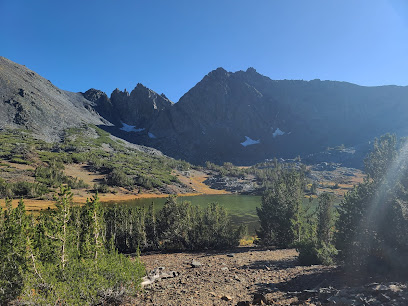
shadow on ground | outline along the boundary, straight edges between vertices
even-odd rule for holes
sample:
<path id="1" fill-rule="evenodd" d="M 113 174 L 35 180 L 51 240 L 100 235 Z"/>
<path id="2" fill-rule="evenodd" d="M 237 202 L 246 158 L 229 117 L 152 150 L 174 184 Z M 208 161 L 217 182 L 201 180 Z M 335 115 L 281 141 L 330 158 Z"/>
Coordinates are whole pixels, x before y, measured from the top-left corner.
<path id="1" fill-rule="evenodd" d="M 263 260 L 251 262 L 250 264 L 241 266 L 241 269 L 245 269 L 264 270 L 280 270 L 294 267 L 296 266 L 298 262 L 297 258 L 289 258 L 291 259 L 279 260 Z"/>

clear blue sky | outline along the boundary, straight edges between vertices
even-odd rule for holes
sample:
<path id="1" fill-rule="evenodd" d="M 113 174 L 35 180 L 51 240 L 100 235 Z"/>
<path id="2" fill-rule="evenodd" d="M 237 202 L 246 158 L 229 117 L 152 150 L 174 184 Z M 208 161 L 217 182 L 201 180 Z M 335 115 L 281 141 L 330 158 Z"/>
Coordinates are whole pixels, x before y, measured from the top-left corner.
<path id="1" fill-rule="evenodd" d="M 259 72 L 273 79 L 323 79 L 347 81 L 363 85 L 378 85 L 387 84 L 408 85 L 408 1 L 404 0 L 307 0 L 246 0 L 164 1 L 148 0 L 72 0 L 68 1 L 50 0 L 0 0 L 0 54 L 37 72 L 62 89 L 73 91 L 85 91 L 92 87 L 105 91 L 109 94 L 115 88 L 132 90 L 138 82 L 160 93 L 164 93 L 175 102 L 210 71 L 218 67 L 223 67 L 230 71 L 244 70 L 252 66 Z"/>

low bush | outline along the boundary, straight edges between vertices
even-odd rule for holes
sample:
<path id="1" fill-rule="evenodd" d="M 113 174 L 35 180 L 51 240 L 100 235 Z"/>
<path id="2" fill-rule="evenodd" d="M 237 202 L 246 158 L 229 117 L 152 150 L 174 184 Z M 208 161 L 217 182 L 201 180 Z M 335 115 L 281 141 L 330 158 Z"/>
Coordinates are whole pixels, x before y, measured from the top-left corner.
<path id="1" fill-rule="evenodd" d="M 98 193 L 109 193 L 110 191 L 110 189 L 108 185 L 106 184 L 102 184 L 104 183 L 100 184 L 96 183 L 93 188 L 93 192 Z"/>

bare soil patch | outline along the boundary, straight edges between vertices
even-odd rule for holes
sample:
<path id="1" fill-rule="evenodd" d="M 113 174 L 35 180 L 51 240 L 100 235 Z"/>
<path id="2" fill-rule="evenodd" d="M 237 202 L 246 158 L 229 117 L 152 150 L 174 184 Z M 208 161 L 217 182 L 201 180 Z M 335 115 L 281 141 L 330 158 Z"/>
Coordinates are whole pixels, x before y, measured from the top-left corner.
<path id="1" fill-rule="evenodd" d="M 232 193 L 225 190 L 221 190 L 212 188 L 204 183 L 210 176 L 204 172 L 195 170 L 188 171 L 179 171 L 175 172 L 178 179 L 184 184 L 193 188 L 193 191 L 199 194 L 209 194 L 207 195 L 214 194 L 230 194 Z"/>
<path id="2" fill-rule="evenodd" d="M 258 294 L 262 296 L 265 300 L 259 303 L 281 305 L 287 305 L 298 301 L 297 296 L 289 292 L 307 289 L 311 289 L 324 282 L 332 284 L 336 273 L 336 267 L 314 266 L 299 266 L 297 262 L 297 253 L 295 249 L 277 250 L 261 249 L 251 246 L 249 247 L 241 247 L 225 252 L 176 253 L 172 254 L 143 254 L 141 258 L 145 265 L 147 272 L 159 267 L 165 267 L 165 271 L 175 271 L 181 274 L 173 278 L 162 279 L 149 286 L 131 302 L 137 305 L 235 305 L 239 302 L 248 302 L 251 306 Z M 201 266 L 194 268 L 192 264 L 193 260 L 199 262 Z"/>
<path id="3" fill-rule="evenodd" d="M 87 184 L 92 187 L 95 183 L 101 183 L 105 175 L 92 172 L 88 170 L 87 165 L 83 164 L 66 164 L 65 167 L 64 171 L 65 175 L 75 177 L 79 179 L 81 179 Z"/>

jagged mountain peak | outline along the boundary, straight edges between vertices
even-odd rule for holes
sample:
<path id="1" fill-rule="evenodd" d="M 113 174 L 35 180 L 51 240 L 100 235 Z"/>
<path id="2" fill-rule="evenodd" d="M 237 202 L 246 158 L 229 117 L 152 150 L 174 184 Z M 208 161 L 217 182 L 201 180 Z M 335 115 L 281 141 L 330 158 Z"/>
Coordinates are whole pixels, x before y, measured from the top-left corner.
<path id="1" fill-rule="evenodd" d="M 149 89 L 141 83 L 137 83 L 136 87 L 134 88 L 137 89 L 146 89 L 151 90 Z"/>
<path id="2" fill-rule="evenodd" d="M 252 67 L 248 67 L 250 68 L 247 68 L 246 73 L 252 73 L 250 74 L 257 73 L 256 69 Z"/>
<path id="3" fill-rule="evenodd" d="M 148 97 L 155 101 L 158 100 L 164 99 L 166 101 L 160 101 L 163 103 L 169 102 L 171 105 L 172 103 L 164 94 L 160 94 L 160 95 L 151 89 L 145 86 L 141 83 L 138 83 L 135 88 L 134 88 L 130 94 L 130 96 L 138 96 L 134 102 L 136 102 L 137 103 L 143 95 L 146 99 Z"/>
<path id="4" fill-rule="evenodd" d="M 112 92 L 109 99 L 103 92 L 93 89 L 89 89 L 83 96 L 96 104 L 95 108 L 97 112 L 120 128 L 123 123 L 124 123 L 130 126 L 135 126 L 137 131 L 147 130 L 154 122 L 160 113 L 174 104 L 164 94 L 160 95 L 140 83 L 139 82 L 130 93 L 126 89 L 122 91 L 117 88 Z"/>
<path id="5" fill-rule="evenodd" d="M 226 71 L 224 68 L 220 67 L 208 73 L 206 77 L 207 77 L 213 80 L 225 79 L 229 77 L 230 73 L 231 72 Z"/>
<path id="6" fill-rule="evenodd" d="M 85 98 L 90 101 L 95 102 L 101 98 L 102 97 L 107 97 L 106 93 L 100 90 L 93 88 L 92 88 L 83 93 L 82 93 Z"/>

